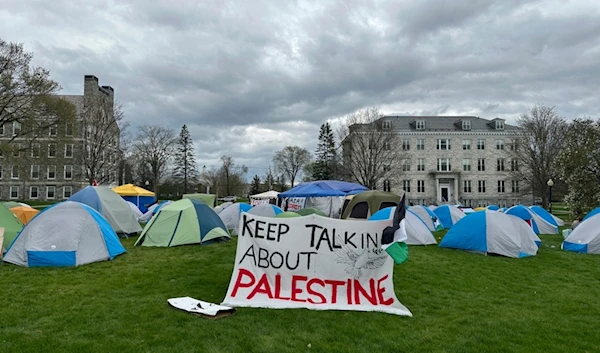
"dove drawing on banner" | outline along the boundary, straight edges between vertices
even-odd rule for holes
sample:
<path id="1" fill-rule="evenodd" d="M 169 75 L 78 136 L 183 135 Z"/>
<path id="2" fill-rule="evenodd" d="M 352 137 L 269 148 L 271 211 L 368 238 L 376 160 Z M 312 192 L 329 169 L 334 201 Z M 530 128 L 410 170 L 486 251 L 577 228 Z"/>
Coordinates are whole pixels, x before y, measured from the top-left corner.
<path id="1" fill-rule="evenodd" d="M 349 265 L 345 268 L 345 272 L 354 279 L 359 279 L 363 274 L 363 269 L 377 269 L 384 265 L 388 258 L 387 253 L 381 249 L 363 249 L 359 254 L 346 245 L 345 244 L 340 248 L 334 249 L 334 252 L 337 256 L 336 263 L 346 264 Z M 341 244 L 342 239 L 338 236 L 338 240 Z"/>

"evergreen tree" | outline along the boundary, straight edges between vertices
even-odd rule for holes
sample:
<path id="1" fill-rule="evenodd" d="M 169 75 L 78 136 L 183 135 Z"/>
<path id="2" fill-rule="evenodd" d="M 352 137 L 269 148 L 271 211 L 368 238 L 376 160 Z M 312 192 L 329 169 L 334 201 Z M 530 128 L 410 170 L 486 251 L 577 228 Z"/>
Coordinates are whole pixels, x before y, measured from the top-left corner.
<path id="1" fill-rule="evenodd" d="M 319 142 L 315 152 L 316 160 L 312 167 L 312 178 L 315 180 L 326 180 L 337 179 L 337 154 L 333 132 L 329 123 L 328 122 L 321 125 L 319 136 Z"/>
<path id="2" fill-rule="evenodd" d="M 250 194 L 253 195 L 260 193 L 262 189 L 261 181 L 259 176 L 257 175 L 256 174 L 253 178 L 251 185 Z"/>
<path id="3" fill-rule="evenodd" d="M 193 142 L 188 129 L 186 125 L 183 125 L 177 141 L 174 162 L 174 168 L 173 175 L 176 180 L 183 184 L 183 193 L 187 193 L 190 189 L 189 186 L 196 185 L 199 174 L 196 162 Z"/>

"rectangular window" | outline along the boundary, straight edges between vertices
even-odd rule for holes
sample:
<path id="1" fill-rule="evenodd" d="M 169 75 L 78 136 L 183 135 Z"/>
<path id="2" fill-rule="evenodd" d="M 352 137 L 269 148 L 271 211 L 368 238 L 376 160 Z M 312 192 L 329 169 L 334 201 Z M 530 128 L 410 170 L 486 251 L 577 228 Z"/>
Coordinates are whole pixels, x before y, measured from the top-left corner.
<path id="1" fill-rule="evenodd" d="M 19 197 L 19 186 L 10 186 L 10 199 L 18 199 Z"/>
<path id="2" fill-rule="evenodd" d="M 383 167 L 383 171 L 385 172 L 389 172 L 391 171 L 391 167 L 390 164 L 384 164 Z"/>
<path id="3" fill-rule="evenodd" d="M 446 172 L 452 171 L 451 170 L 451 160 L 448 158 L 438 158 L 437 169 L 437 171 Z"/>
<path id="4" fill-rule="evenodd" d="M 72 193 L 72 187 L 70 186 L 64 186 L 63 189 L 63 199 L 67 199 L 71 197 Z"/>
<path id="5" fill-rule="evenodd" d="M 0 124 L 0 136 L 4 136 L 4 130 L 5 132 L 4 125 L 4 124 Z"/>
<path id="6" fill-rule="evenodd" d="M 4 166 L 0 165 L 0 179 L 4 178 L 3 177 L 3 167 Z"/>
<path id="7" fill-rule="evenodd" d="M 72 178 L 72 166 L 70 165 L 65 165 L 64 168 L 64 179 L 67 180 L 71 180 Z"/>
<path id="8" fill-rule="evenodd" d="M 471 159 L 463 159 L 463 171 L 471 171 Z"/>
<path id="9" fill-rule="evenodd" d="M 410 150 L 410 140 L 402 140 L 402 150 L 406 151 Z"/>
<path id="10" fill-rule="evenodd" d="M 384 150 L 387 151 L 391 150 L 391 145 L 389 141 L 385 141 L 383 147 Z M 104 156 L 105 155 L 102 155 L 102 160 Z M 371 149 L 373 149 L 372 147 Z"/>
<path id="11" fill-rule="evenodd" d="M 505 169 L 505 160 L 502 158 L 498 159 L 497 160 L 497 171 L 504 171 Z"/>
<path id="12" fill-rule="evenodd" d="M 485 171 L 485 159 L 481 158 L 479 158 L 478 161 L 478 171 Z"/>
<path id="13" fill-rule="evenodd" d="M 463 183 L 463 192 L 467 193 L 471 193 L 472 191 L 472 184 L 471 180 L 464 180 Z"/>
<path id="14" fill-rule="evenodd" d="M 481 193 L 485 193 L 486 191 L 486 181 L 484 180 L 479 180 L 478 183 L 478 192 Z"/>
<path id="15" fill-rule="evenodd" d="M 504 128 L 504 121 L 500 120 L 496 120 L 495 124 L 496 130 L 503 130 Z"/>
<path id="16" fill-rule="evenodd" d="M 404 191 L 408 193 L 410 192 L 410 187 L 411 181 L 409 180 L 403 180 L 402 184 L 403 190 Z"/>
<path id="17" fill-rule="evenodd" d="M 417 180 L 417 192 L 422 193 L 426 192 L 425 191 L 425 181 L 423 180 Z"/>
<path id="18" fill-rule="evenodd" d="M 512 151 L 517 151 L 518 149 L 518 142 L 514 141 L 513 142 L 509 144 L 511 152 Z"/>
<path id="19" fill-rule="evenodd" d="M 409 160 L 404 160 L 402 166 L 402 171 L 407 172 L 411 170 L 411 161 Z"/>
<path id="20" fill-rule="evenodd" d="M 518 160 L 514 159 L 512 160 L 511 161 L 511 171 L 518 171 L 519 169 Z"/>
<path id="21" fill-rule="evenodd" d="M 417 139 L 416 148 L 418 150 L 424 150 L 424 139 Z"/>
<path id="22" fill-rule="evenodd" d="M 519 193 L 519 181 L 517 180 L 512 180 L 511 185 L 511 189 L 512 193 Z"/>
<path id="23" fill-rule="evenodd" d="M 499 150 L 504 150 L 504 140 L 497 140 L 496 143 L 496 149 Z"/>
<path id="24" fill-rule="evenodd" d="M 31 171 L 30 173 L 31 179 L 39 179 L 40 173 L 40 166 L 38 165 L 32 165 L 31 167 Z"/>
<path id="25" fill-rule="evenodd" d="M 31 157 L 34 158 L 38 158 L 40 157 L 41 149 L 40 144 L 33 144 L 32 146 L 31 153 Z"/>
<path id="26" fill-rule="evenodd" d="M 416 123 L 416 129 L 419 130 L 425 130 L 425 120 L 417 120 Z"/>
<path id="27" fill-rule="evenodd" d="M 72 144 L 65 144 L 65 148 L 64 157 L 67 158 L 73 158 L 73 151 L 74 145 Z"/>
<path id="28" fill-rule="evenodd" d="M 478 139 L 477 142 L 477 149 L 480 150 L 484 150 L 485 148 L 485 140 L 483 139 Z"/>
<path id="29" fill-rule="evenodd" d="M 17 136 L 21 131 L 21 123 L 16 121 L 13 121 L 13 136 Z"/>
<path id="30" fill-rule="evenodd" d="M 49 136 L 53 137 L 57 136 L 57 127 L 55 126 L 50 126 L 49 129 Z"/>
<path id="31" fill-rule="evenodd" d="M 71 123 L 67 124 L 66 123 L 65 130 L 65 136 L 73 136 L 74 130 L 74 125 Z"/>
<path id="32" fill-rule="evenodd" d="M 424 158 L 418 158 L 417 161 L 417 171 L 425 171 L 425 162 Z"/>
<path id="33" fill-rule="evenodd" d="M 15 143 L 13 147 L 13 157 L 20 157 L 20 153 L 21 145 L 19 143 Z"/>
<path id="34" fill-rule="evenodd" d="M 437 142 L 437 149 L 440 150 L 450 150 L 451 148 L 450 143 L 450 139 L 438 139 Z"/>
<path id="35" fill-rule="evenodd" d="M 463 150 L 470 150 L 471 148 L 471 140 L 463 140 L 462 142 Z"/>
<path id="36" fill-rule="evenodd" d="M 383 187 L 384 191 L 389 192 L 391 191 L 391 185 L 390 180 L 384 180 L 383 185 Z"/>
<path id="37" fill-rule="evenodd" d="M 46 195 L 46 199 L 55 199 L 55 186 L 47 186 Z"/>
<path id="38" fill-rule="evenodd" d="M 56 144 L 52 143 L 48 145 L 48 157 L 51 158 L 55 158 L 56 156 Z"/>
<path id="39" fill-rule="evenodd" d="M 497 185 L 497 192 L 500 193 L 504 193 L 505 191 L 505 184 L 504 180 L 498 180 Z"/>
<path id="40" fill-rule="evenodd" d="M 54 165 L 49 165 L 47 169 L 47 179 L 50 180 L 55 180 L 56 178 L 56 166 Z"/>
<path id="41" fill-rule="evenodd" d="M 463 120 L 462 123 L 462 130 L 471 130 L 471 121 L 467 120 Z"/>
<path id="42" fill-rule="evenodd" d="M 39 188 L 36 186 L 31 186 L 30 189 L 30 193 L 29 198 L 32 199 L 37 199 L 39 196 Z"/>
<path id="43" fill-rule="evenodd" d="M 16 180 L 20 179 L 19 178 L 19 170 L 18 166 L 12 166 L 11 171 L 11 179 Z"/>

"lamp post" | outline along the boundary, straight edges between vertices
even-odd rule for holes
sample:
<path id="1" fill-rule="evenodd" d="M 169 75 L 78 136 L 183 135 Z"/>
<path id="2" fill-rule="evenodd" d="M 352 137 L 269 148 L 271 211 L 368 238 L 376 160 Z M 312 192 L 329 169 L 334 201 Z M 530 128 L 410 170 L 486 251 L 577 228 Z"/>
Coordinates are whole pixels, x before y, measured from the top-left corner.
<path id="1" fill-rule="evenodd" d="M 549 187 L 549 212 L 552 213 L 552 187 L 554 184 L 553 180 L 551 179 L 550 178 L 547 182 L 547 186 Z"/>

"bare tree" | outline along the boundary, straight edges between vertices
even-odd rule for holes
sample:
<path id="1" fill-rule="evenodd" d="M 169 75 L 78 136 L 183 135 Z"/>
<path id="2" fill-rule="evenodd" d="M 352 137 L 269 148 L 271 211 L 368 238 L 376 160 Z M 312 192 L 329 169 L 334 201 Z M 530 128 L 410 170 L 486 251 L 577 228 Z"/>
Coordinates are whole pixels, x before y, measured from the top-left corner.
<path id="1" fill-rule="evenodd" d="M 14 149 L 13 152 L 29 150 L 36 139 L 49 136 L 49 129 L 53 129 L 73 123 L 76 116 L 76 109 L 74 105 L 66 100 L 55 95 L 60 89 L 59 84 L 49 78 L 50 72 L 42 67 L 31 67 L 32 54 L 24 51 L 23 45 L 18 43 L 8 43 L 0 38 L 0 128 L 4 137 L 0 146 L 0 152 L 7 152 Z M 19 143 L 9 144 L 14 141 Z"/>
<path id="2" fill-rule="evenodd" d="M 518 130 L 514 133 L 509 150 L 510 158 L 517 163 L 517 168 L 511 168 L 511 174 L 514 179 L 522 181 L 525 185 L 520 189 L 522 193 L 530 192 L 535 196 L 541 197 L 543 207 L 547 207 L 548 197 L 548 188 L 547 183 L 549 179 L 557 177 L 556 158 L 561 152 L 563 148 L 564 135 L 566 131 L 567 125 L 564 119 L 556 114 L 553 107 L 541 106 L 534 106 L 528 114 L 522 114 L 517 121 Z"/>
<path id="3" fill-rule="evenodd" d="M 107 96 L 99 95 L 92 97 L 87 96 L 82 118 L 81 126 L 84 139 L 83 150 L 81 154 L 81 163 L 84 167 L 84 178 L 91 185 L 96 181 L 101 184 L 110 181 L 112 176 L 117 174 L 120 170 L 125 151 L 130 142 L 127 131 L 128 124 L 124 119 L 124 113 L 120 104 L 115 102 Z"/>
<path id="4" fill-rule="evenodd" d="M 286 176 L 291 181 L 291 187 L 294 187 L 295 181 L 297 176 L 311 160 L 310 152 L 303 148 L 296 146 L 287 146 L 280 151 L 276 152 L 273 161 L 276 171 Z"/>
<path id="5" fill-rule="evenodd" d="M 176 139 L 173 130 L 160 126 L 154 126 L 144 125 L 139 127 L 139 130 L 134 140 L 132 148 L 133 153 L 139 164 L 138 168 L 144 169 L 148 171 L 151 179 L 150 181 L 155 193 L 158 195 L 158 186 L 161 180 L 164 176 L 167 170 L 168 164 L 173 155 Z"/>
<path id="6" fill-rule="evenodd" d="M 214 193 L 218 194 L 219 181 L 221 177 L 220 169 L 218 168 L 212 167 L 208 169 L 203 165 L 202 171 L 200 177 L 203 185 L 207 187 L 207 194 L 211 189 Z"/>
<path id="7" fill-rule="evenodd" d="M 371 189 L 376 189 L 378 185 L 385 180 L 397 179 L 402 173 L 402 166 L 406 159 L 399 144 L 399 139 L 398 135 L 384 128 L 384 117 L 377 108 L 366 108 L 358 111 L 346 117 L 345 123 L 338 130 L 338 137 L 341 142 L 343 150 L 342 167 L 343 173 L 349 180 L 357 182 Z"/>
<path id="8" fill-rule="evenodd" d="M 222 165 L 220 171 L 220 184 L 226 196 L 232 196 L 241 194 L 246 183 L 245 176 L 248 171 L 247 167 L 243 165 L 239 166 L 235 165 L 232 157 L 228 156 L 222 156 L 221 159 Z"/>

